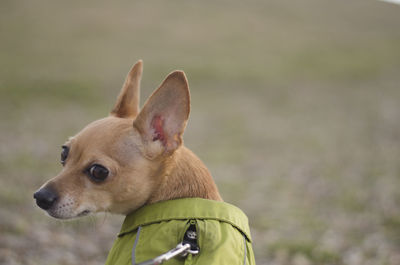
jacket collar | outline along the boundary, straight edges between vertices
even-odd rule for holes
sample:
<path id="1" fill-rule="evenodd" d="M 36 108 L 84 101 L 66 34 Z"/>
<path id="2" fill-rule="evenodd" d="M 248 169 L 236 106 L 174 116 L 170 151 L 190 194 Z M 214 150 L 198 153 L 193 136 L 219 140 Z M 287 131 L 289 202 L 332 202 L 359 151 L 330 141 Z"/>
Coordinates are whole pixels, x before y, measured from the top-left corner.
<path id="1" fill-rule="evenodd" d="M 118 236 L 122 236 L 128 233 L 135 231 L 138 227 L 170 220 L 206 219 L 210 219 L 228 223 L 240 230 L 246 237 L 249 242 L 251 242 L 251 238 L 247 216 L 237 207 L 227 203 L 199 198 L 183 198 L 159 202 L 144 206 L 126 216 L 120 232 Z"/>

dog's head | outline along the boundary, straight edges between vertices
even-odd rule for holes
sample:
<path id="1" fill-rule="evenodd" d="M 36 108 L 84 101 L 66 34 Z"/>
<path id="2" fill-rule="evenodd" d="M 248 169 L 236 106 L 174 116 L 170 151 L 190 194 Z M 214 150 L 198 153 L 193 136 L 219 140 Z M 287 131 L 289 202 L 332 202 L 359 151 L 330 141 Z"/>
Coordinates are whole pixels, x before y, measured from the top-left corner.
<path id="1" fill-rule="evenodd" d="M 139 89 L 142 71 L 142 62 L 140 61 L 133 66 L 128 75 L 116 102 L 115 106 L 108 117 L 92 122 L 76 135 L 72 137 L 62 146 L 61 161 L 63 168 L 59 174 L 44 184 L 34 195 L 37 205 L 53 217 L 63 219 L 78 217 L 91 213 L 103 211 L 126 214 L 145 204 L 158 187 L 160 173 L 171 155 L 182 145 L 182 137 L 190 111 L 190 98 L 187 80 L 184 73 L 180 71 L 175 71 L 168 75 L 157 90 L 153 93 L 139 113 Z"/>

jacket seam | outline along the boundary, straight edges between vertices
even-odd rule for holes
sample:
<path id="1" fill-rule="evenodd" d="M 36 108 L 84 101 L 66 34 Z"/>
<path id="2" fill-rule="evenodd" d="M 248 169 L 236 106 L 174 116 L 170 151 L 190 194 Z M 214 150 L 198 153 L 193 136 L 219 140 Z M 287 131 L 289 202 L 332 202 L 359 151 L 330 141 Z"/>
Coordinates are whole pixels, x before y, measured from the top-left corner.
<path id="1" fill-rule="evenodd" d="M 135 265 L 136 263 L 136 257 L 135 252 L 136 254 L 136 248 L 138 243 L 141 230 L 141 226 L 139 226 L 137 232 L 134 244 L 132 250 L 132 255 L 131 253 L 132 261 L 132 265 Z"/>

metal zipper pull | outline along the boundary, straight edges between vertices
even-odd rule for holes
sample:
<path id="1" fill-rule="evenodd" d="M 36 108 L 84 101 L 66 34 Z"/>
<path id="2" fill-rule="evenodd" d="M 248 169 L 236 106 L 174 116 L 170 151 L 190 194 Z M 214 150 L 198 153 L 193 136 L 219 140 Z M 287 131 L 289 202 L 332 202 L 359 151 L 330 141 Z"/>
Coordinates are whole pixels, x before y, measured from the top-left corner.
<path id="1" fill-rule="evenodd" d="M 188 250 L 186 254 L 189 253 L 195 255 L 199 253 L 200 249 L 197 243 L 197 236 L 196 225 L 194 220 L 193 219 L 190 223 L 190 225 L 185 234 L 184 237 L 182 244 L 188 244 L 190 245 L 190 249 Z"/>

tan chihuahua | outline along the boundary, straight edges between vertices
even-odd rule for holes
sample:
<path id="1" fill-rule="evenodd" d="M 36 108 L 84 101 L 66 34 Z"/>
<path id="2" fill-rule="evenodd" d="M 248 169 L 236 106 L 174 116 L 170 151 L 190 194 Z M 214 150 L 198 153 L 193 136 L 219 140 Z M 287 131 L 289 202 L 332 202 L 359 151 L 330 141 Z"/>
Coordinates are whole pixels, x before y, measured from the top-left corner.
<path id="1" fill-rule="evenodd" d="M 62 146 L 61 161 L 63 168 L 58 175 L 44 184 L 34 195 L 37 205 L 46 211 L 50 216 L 61 219 L 75 218 L 97 212 L 106 212 L 127 214 L 145 205 L 176 198 L 197 197 L 219 201 L 223 201 L 208 170 L 198 157 L 183 145 L 182 136 L 188 119 L 190 108 L 190 97 L 187 79 L 183 71 L 175 71 L 168 75 L 157 90 L 153 93 L 139 113 L 139 90 L 142 72 L 142 61 L 138 61 L 129 72 L 115 105 L 108 117 L 92 122 L 76 135 L 72 137 Z"/>

